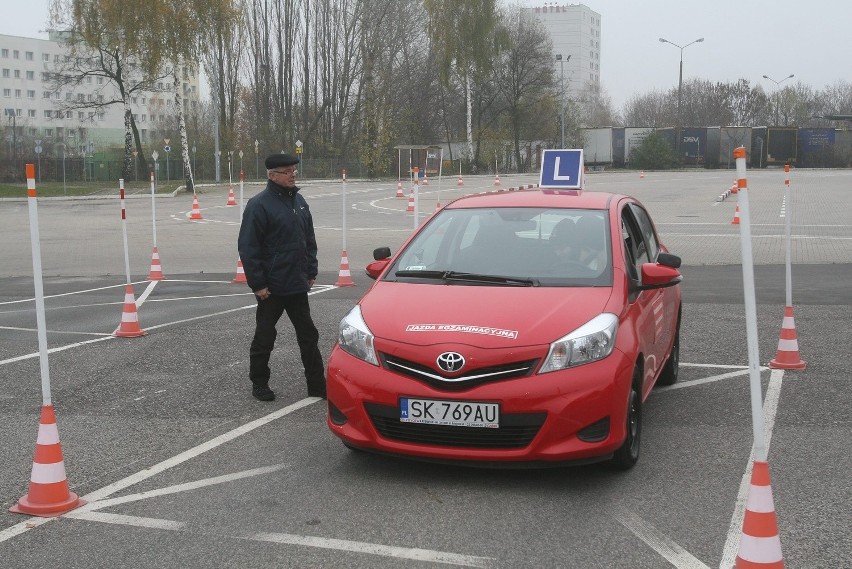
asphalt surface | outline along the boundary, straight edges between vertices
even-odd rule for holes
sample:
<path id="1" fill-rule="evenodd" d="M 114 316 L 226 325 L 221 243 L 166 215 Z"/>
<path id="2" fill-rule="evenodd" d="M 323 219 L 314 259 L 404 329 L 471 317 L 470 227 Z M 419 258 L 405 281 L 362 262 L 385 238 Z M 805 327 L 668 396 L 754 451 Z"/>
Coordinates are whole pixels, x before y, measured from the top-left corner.
<path id="1" fill-rule="evenodd" d="M 126 207 L 129 262 L 143 338 L 113 338 L 122 313 L 126 280 L 121 215 L 117 196 L 78 200 L 38 199 L 38 221 L 44 282 L 50 381 L 69 484 L 90 505 L 51 520 L 6 512 L 28 490 L 42 397 L 34 303 L 28 200 L 0 200 L 0 430 L 0 567 L 218 567 L 439 567 L 681 568 L 730 567 L 736 557 L 751 466 L 752 430 L 739 226 L 732 224 L 737 196 L 718 201 L 735 177 L 733 170 L 682 173 L 594 173 L 587 177 L 587 189 L 634 194 L 649 208 L 665 244 L 684 261 L 681 377 L 676 387 L 656 389 L 645 403 L 641 460 L 633 470 L 620 474 L 598 466 L 536 470 L 489 470 L 424 463 L 349 451 L 326 429 L 324 402 L 307 396 L 292 330 L 284 318 L 272 362 L 275 403 L 251 399 L 247 372 L 254 299 L 245 285 L 234 284 L 239 207 L 226 207 L 228 187 L 202 188 L 198 197 L 204 220 L 188 221 L 193 199 L 185 194 L 156 198 L 156 239 L 166 281 L 147 283 L 154 238 L 151 195 L 129 196 Z M 849 324 L 852 320 L 852 223 L 849 214 L 852 171 L 793 171 L 791 205 L 784 202 L 783 171 L 749 172 L 750 218 L 755 269 L 760 364 L 775 357 L 785 302 L 785 219 L 791 214 L 792 300 L 804 371 L 761 371 L 772 487 L 786 567 L 850 567 L 851 536 Z M 395 198 L 396 182 L 308 180 L 303 186 L 317 225 L 321 272 L 310 300 L 325 355 L 332 349 L 339 321 L 371 284 L 362 271 L 378 245 L 397 249 L 415 226 L 405 198 Z M 426 214 L 462 193 L 495 190 L 492 177 L 467 178 L 460 189 L 454 177 L 422 187 L 417 206 Z M 343 250 L 347 251 L 355 287 L 336 288 Z M 538 181 L 534 176 L 501 176 L 502 189 Z M 246 185 L 245 200 L 261 186 Z"/>

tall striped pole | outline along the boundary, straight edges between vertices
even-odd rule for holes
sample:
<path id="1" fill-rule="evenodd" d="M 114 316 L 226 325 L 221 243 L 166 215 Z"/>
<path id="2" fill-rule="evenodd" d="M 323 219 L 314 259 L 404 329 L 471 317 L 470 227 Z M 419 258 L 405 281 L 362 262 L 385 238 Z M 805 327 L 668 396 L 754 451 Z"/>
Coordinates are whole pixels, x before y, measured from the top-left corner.
<path id="1" fill-rule="evenodd" d="M 155 195 L 156 189 L 154 172 L 151 170 L 150 177 L 151 199 L 152 222 L 153 240 L 153 246 L 152 259 L 148 279 L 152 281 L 165 279 L 162 270 L 157 244 L 156 217 Z"/>
<path id="2" fill-rule="evenodd" d="M 737 171 L 738 201 L 741 216 L 740 225 L 742 263 L 746 319 L 749 373 L 754 445 L 752 478 L 748 496 L 736 564 L 737 569 L 780 569 L 784 567 L 771 487 L 764 431 L 763 401 L 761 388 L 753 259 L 749 196 L 746 174 L 746 148 L 740 147 L 734 150 Z"/>
<path id="3" fill-rule="evenodd" d="M 140 337 L 147 333 L 139 326 L 136 303 L 131 280 L 129 258 L 129 253 L 126 224 L 125 190 L 124 183 L 124 179 L 119 179 L 123 243 L 125 262 L 126 277 L 125 296 L 121 321 L 119 326 L 113 334 L 118 337 Z"/>
<path id="4" fill-rule="evenodd" d="M 86 503 L 69 490 L 51 394 L 46 333 L 46 325 L 37 206 L 37 195 L 35 187 L 35 169 L 33 164 L 25 164 L 32 253 L 37 326 L 43 403 L 28 493 L 19 499 L 9 510 L 14 513 L 50 517 L 59 515 Z"/>

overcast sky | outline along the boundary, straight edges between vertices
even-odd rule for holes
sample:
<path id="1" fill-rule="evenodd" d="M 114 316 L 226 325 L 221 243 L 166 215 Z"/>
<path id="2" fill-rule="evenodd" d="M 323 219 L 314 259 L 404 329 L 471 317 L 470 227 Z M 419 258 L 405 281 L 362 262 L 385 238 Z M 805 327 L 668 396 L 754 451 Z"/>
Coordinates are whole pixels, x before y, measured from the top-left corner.
<path id="1" fill-rule="evenodd" d="M 677 86 L 680 50 L 672 45 L 658 42 L 661 37 L 682 46 L 703 36 L 704 42 L 691 45 L 684 49 L 684 79 L 697 78 L 726 82 L 746 78 L 772 92 L 776 84 L 761 77 L 767 75 L 779 81 L 793 73 L 796 78 L 785 81 L 784 86 L 800 80 L 818 90 L 842 80 L 852 81 L 852 2 L 837 0 L 766 0 L 586 0 L 584 4 L 600 14 L 602 19 L 601 58 L 601 80 L 618 112 L 632 95 L 656 89 L 665 90 Z M 7 7 L 0 21 L 0 34 L 47 38 L 37 32 L 46 28 L 48 0 L 1 0 Z M 544 6 L 544 0 L 521 0 L 525 6 Z"/>

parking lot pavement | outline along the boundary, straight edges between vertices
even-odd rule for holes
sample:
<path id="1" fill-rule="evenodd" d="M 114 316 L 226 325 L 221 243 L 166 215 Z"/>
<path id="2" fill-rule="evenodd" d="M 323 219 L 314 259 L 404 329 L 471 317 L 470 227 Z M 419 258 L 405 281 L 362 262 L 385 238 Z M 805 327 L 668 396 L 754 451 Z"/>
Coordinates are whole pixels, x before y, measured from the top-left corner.
<path id="1" fill-rule="evenodd" d="M 250 398 L 246 369 L 254 299 L 245 286 L 233 284 L 238 209 L 223 206 L 227 195 L 201 194 L 205 224 L 186 221 L 186 198 L 158 199 L 158 243 L 167 280 L 152 285 L 144 281 L 151 255 L 151 220 L 144 200 L 127 200 L 136 298 L 148 291 L 138 309 L 143 338 L 120 339 L 110 336 L 120 321 L 124 284 L 119 217 L 113 199 L 40 203 L 51 384 L 69 484 L 94 506 L 48 523 L 4 511 L 27 491 L 41 401 L 25 202 L 0 202 L 0 225 L 8 253 L 0 272 L 0 427 L 6 435 L 0 458 L 0 551 L 4 566 L 54 567 L 57 561 L 79 567 L 383 567 L 448 565 L 486 567 L 717 567 L 733 561 L 751 441 L 744 315 L 736 227 L 729 224 L 735 202 L 714 202 L 719 188 L 730 184 L 728 172 L 648 174 L 641 182 L 625 174 L 594 174 L 586 185 L 638 195 L 659 221 L 662 238 L 685 262 L 681 381 L 676 387 L 654 390 L 645 407 L 642 459 L 632 472 L 619 475 L 596 466 L 538 471 L 491 471 L 412 462 L 348 451 L 326 430 L 323 401 L 307 397 L 291 330 L 284 324 L 273 359 L 275 402 L 267 405 Z M 795 172 L 793 303 L 805 371 L 761 374 L 771 432 L 769 459 L 784 555 L 790 567 L 843 567 L 852 536 L 844 520 L 852 504 L 845 482 L 852 463 L 849 452 L 848 322 L 852 321 L 849 286 L 852 228 L 845 216 L 850 173 Z M 399 246 L 414 225 L 403 201 L 392 196 L 396 184 L 350 183 L 347 245 L 355 288 L 334 288 L 342 246 L 340 184 L 305 184 L 321 241 L 321 275 L 310 301 L 326 355 L 336 339 L 338 321 L 371 283 L 362 271 L 375 245 Z M 750 176 L 755 238 L 760 354 L 763 364 L 774 355 L 783 311 L 783 220 L 780 216 L 783 174 L 769 170 Z M 466 179 L 466 189 L 487 190 L 489 180 Z M 433 195 L 444 202 L 456 189 Z"/>

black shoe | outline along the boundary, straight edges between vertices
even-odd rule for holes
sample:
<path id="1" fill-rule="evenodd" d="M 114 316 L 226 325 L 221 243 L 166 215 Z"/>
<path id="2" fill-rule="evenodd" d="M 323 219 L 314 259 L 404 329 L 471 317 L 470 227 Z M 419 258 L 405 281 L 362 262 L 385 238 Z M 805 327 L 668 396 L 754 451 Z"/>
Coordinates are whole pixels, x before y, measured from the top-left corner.
<path id="1" fill-rule="evenodd" d="M 256 399 L 263 401 L 272 401 L 275 399 L 275 395 L 273 391 L 267 387 L 259 387 L 255 386 L 252 390 L 252 396 Z"/>
<path id="2" fill-rule="evenodd" d="M 326 388 L 324 382 L 320 385 L 314 385 L 308 384 L 308 395 L 314 397 L 318 397 L 323 399 L 327 398 Z"/>

